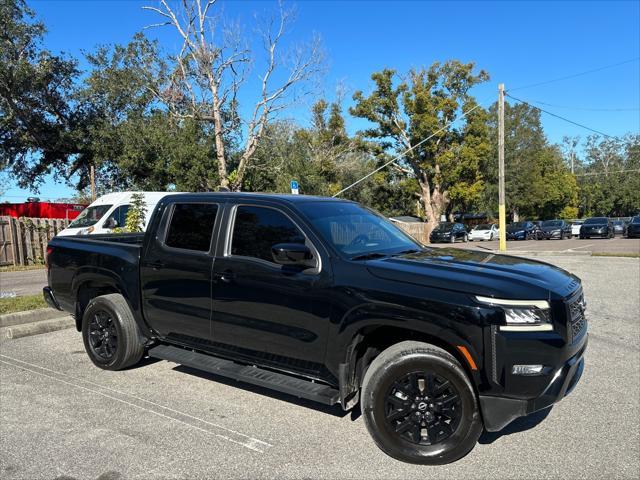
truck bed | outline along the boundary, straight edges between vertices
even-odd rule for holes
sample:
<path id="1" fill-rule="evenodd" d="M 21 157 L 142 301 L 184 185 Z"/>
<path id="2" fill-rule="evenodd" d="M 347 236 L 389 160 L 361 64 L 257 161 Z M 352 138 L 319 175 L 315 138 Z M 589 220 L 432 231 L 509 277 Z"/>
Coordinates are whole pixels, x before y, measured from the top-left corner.
<path id="1" fill-rule="evenodd" d="M 139 289 L 139 265 L 144 237 L 144 233 L 126 233 L 124 234 L 103 234 L 87 236 L 72 236 L 54 237 L 49 243 L 49 259 L 48 280 L 49 285 L 56 294 L 56 300 L 64 310 L 74 312 L 75 302 L 79 294 L 77 286 L 89 284 L 98 288 L 110 278 L 120 278 L 121 292 L 130 303 L 134 312 L 138 314 L 140 294 Z"/>

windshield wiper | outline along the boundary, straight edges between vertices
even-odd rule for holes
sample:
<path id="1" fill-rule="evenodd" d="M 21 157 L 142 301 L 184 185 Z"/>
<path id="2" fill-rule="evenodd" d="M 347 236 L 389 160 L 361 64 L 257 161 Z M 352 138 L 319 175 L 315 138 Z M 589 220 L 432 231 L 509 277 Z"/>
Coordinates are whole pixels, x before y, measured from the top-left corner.
<path id="1" fill-rule="evenodd" d="M 371 259 L 382 258 L 387 256 L 389 255 L 378 252 L 370 252 L 351 257 L 350 260 L 367 260 Z"/>

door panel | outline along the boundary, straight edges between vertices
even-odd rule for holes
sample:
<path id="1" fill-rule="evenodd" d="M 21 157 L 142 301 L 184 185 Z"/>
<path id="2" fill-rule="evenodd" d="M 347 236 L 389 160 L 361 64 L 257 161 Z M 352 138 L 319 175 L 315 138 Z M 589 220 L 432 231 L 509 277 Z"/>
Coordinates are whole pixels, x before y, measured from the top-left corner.
<path id="1" fill-rule="evenodd" d="M 329 271 L 320 269 L 303 271 L 295 267 L 284 267 L 268 260 L 271 245 L 277 243 L 308 242 L 303 232 L 278 210 L 265 207 L 239 206 L 235 213 L 236 223 L 242 222 L 242 228 L 236 228 L 231 236 L 230 255 L 221 255 L 215 259 L 213 278 L 213 303 L 212 326 L 214 343 L 221 348 L 232 351 L 235 355 L 248 357 L 260 362 L 311 374 L 317 373 L 323 364 L 330 309 L 325 293 L 330 277 Z M 318 251 L 312 248 L 319 267 L 321 263 Z"/>
<path id="2" fill-rule="evenodd" d="M 213 258 L 210 250 L 218 209 L 217 204 L 195 203 L 176 203 L 168 212 L 168 227 L 165 235 L 159 235 L 152 243 L 145 253 L 141 267 L 142 298 L 145 317 L 151 328 L 163 336 L 186 340 L 211 340 L 210 316 L 211 312 L 211 277 Z"/>

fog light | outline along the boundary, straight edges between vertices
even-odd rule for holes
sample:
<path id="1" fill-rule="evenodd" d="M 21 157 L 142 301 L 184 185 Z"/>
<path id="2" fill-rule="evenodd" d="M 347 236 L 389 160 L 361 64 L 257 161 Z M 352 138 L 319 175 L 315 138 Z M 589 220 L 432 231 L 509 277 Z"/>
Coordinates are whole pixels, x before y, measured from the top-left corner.
<path id="1" fill-rule="evenodd" d="M 544 365 L 513 365 L 512 374 L 516 375 L 529 376 L 542 375 L 544 371 Z"/>

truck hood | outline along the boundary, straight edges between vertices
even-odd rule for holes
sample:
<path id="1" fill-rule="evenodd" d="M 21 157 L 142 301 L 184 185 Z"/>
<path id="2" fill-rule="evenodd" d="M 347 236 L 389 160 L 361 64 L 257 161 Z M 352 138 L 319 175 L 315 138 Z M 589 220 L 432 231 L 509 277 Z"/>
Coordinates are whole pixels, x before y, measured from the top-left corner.
<path id="1" fill-rule="evenodd" d="M 474 250 L 467 250 L 452 248 L 428 248 L 421 252 L 388 257 L 367 261 L 367 268 L 370 273 L 378 278 L 436 288 L 441 288 L 476 295 L 510 299 L 556 299 L 564 297 L 577 289 L 581 281 L 567 271 L 546 263 L 508 255 L 502 255 Z"/>

